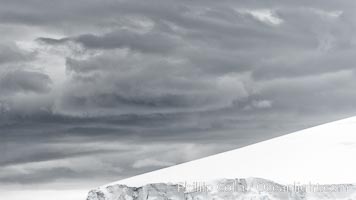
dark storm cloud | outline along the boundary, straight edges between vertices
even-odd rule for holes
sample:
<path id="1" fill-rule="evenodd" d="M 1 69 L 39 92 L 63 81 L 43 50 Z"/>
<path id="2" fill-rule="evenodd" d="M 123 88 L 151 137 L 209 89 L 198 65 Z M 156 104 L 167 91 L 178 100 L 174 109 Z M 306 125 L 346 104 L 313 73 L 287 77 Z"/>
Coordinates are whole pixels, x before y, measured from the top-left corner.
<path id="1" fill-rule="evenodd" d="M 69 41 L 69 38 L 56 39 L 50 38 L 38 38 L 37 41 L 41 43 L 41 42 L 46 44 L 53 45 L 59 45 L 64 44 Z"/>
<path id="2" fill-rule="evenodd" d="M 30 30 L 14 41 L 21 45 L 0 45 L 0 150 L 7 153 L 0 160 L 0 182 L 4 184 L 17 183 L 28 185 L 35 183 L 49 184 L 56 180 L 104 182 L 111 181 L 230 149 L 240 147 L 314 125 L 352 115 L 356 112 L 354 105 L 356 99 L 354 62 L 355 40 L 355 3 L 350 1 L 280 1 L 276 0 L 256 1 L 225 0 L 221 1 L 201 0 L 194 1 L 86 0 L 71 1 L 17 0 L 0 0 L 0 27 L 25 27 Z"/>

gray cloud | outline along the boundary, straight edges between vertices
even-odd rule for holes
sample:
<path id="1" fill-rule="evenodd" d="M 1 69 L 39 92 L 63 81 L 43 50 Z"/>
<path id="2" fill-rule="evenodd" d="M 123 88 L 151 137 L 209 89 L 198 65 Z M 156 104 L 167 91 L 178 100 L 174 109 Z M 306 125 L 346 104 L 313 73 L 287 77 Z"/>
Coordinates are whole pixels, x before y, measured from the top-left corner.
<path id="1" fill-rule="evenodd" d="M 6 166 L 13 165 L 30 163 L 35 162 L 48 161 L 57 160 L 65 158 L 79 157 L 85 155 L 91 155 L 103 153 L 111 153 L 114 151 L 106 150 L 79 150 L 72 147 L 64 150 L 57 147 L 59 145 L 45 145 L 38 142 L 36 146 L 29 150 L 18 144 L 10 144 L 3 150 L 6 152 L 0 160 L 0 166 Z M 9 153 L 9 149 L 16 149 L 17 150 L 12 150 L 11 154 Z"/>
<path id="2" fill-rule="evenodd" d="M 20 174 L 2 177 L 1 178 L 1 182 L 4 183 L 11 183 L 30 184 L 45 182 L 52 181 L 56 181 L 57 179 L 61 179 L 71 177 L 80 177 L 80 175 L 76 172 L 70 169 L 66 168 L 56 167 L 58 168 L 54 167 L 50 169 L 45 169 L 38 171 L 34 171 L 29 174 Z"/>
<path id="3" fill-rule="evenodd" d="M 24 186 L 35 184 L 48 185 L 63 181 L 62 185 L 73 182 L 99 184 L 141 173 L 260 141 L 325 122 L 353 115 L 356 111 L 354 107 L 356 82 L 354 69 L 355 31 L 355 3 L 348 1 L 282 1 L 276 0 L 256 1 L 224 0 L 219 2 L 207 0 L 187 1 L 128 1 L 68 0 L 51 2 L 42 0 L 0 0 L 0 26 L 15 29 L 20 26 L 25 33 L 6 36 L 7 40 L 13 39 L 13 45 L 0 45 L 0 150 L 7 153 L 0 160 L 0 184 L 7 185 L 18 183 Z"/>
<path id="4" fill-rule="evenodd" d="M 34 59 L 36 55 L 36 53 L 35 52 L 31 52 L 25 51 L 21 49 L 17 46 L 14 44 L 10 43 L 6 43 L 4 44 L 0 44 L 0 65 L 11 63 L 17 63 L 23 61 L 29 61 Z M 2 68 L 1 66 L 0 70 Z"/>
<path id="5" fill-rule="evenodd" d="M 127 30 L 120 30 L 118 31 L 114 31 L 100 36 L 91 34 L 85 34 L 74 37 L 68 38 L 55 39 L 51 38 L 38 38 L 37 41 L 42 42 L 48 44 L 55 45 L 64 44 L 69 42 L 73 42 L 77 43 L 81 45 L 85 48 L 94 49 L 106 49 L 127 48 L 134 51 L 139 51 L 145 53 L 158 53 L 165 54 L 166 52 L 173 51 L 178 44 L 179 43 L 172 38 L 168 38 L 170 36 L 162 33 L 139 33 Z"/>
<path id="6" fill-rule="evenodd" d="M 45 93 L 49 91 L 50 90 L 51 80 L 49 76 L 45 74 L 38 72 L 34 72 L 22 70 L 15 70 L 13 71 L 8 71 L 1 74 L 0 79 L 0 90 L 2 91 L 2 95 L 4 94 L 22 92 L 26 92 Z"/>
<path id="7" fill-rule="evenodd" d="M 104 112 L 114 114 L 120 113 L 143 112 L 155 112 L 160 111 L 168 112 L 196 110 L 211 108 L 218 108 L 231 104 L 234 99 L 246 96 L 249 92 L 245 86 L 247 80 L 240 79 L 239 75 L 235 75 L 224 78 L 210 76 L 209 74 L 203 73 L 186 61 L 174 61 L 169 58 L 160 56 L 140 55 L 132 55 L 127 58 L 119 52 L 114 51 L 98 56 L 93 56 L 88 59 L 83 60 L 67 58 L 67 72 L 72 76 L 68 83 L 72 87 L 65 92 L 60 105 L 62 109 L 72 111 L 84 109 L 90 113 Z M 200 79 L 194 79 L 195 76 L 200 76 Z"/>

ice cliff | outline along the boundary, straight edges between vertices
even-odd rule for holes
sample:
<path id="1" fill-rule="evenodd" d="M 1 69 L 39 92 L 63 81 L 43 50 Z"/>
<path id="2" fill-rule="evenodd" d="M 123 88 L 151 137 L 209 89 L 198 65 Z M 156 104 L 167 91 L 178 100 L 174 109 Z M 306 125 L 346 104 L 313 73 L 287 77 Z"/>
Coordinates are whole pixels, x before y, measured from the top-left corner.
<path id="1" fill-rule="evenodd" d="M 301 185 L 296 184 L 290 185 L 283 185 L 263 179 L 255 178 L 249 178 L 247 179 L 226 179 L 218 180 L 207 183 L 200 182 L 184 183 L 155 183 L 146 185 L 139 187 L 130 187 L 118 184 L 101 187 L 91 190 L 88 195 L 87 200 L 337 200 L 356 200 L 356 189 L 355 185 L 348 184 L 342 185 L 315 185 L 311 184 Z"/>

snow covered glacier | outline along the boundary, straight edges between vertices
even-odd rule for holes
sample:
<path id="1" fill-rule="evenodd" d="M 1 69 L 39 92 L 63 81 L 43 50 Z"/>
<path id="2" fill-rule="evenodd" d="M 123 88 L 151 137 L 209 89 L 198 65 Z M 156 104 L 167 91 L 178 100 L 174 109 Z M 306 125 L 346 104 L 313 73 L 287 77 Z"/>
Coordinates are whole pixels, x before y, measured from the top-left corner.
<path id="1" fill-rule="evenodd" d="M 206 200 L 219 199 L 250 200 L 254 199 L 271 200 L 280 200 L 284 199 L 295 200 L 332 200 L 356 200 L 356 186 L 351 184 L 356 183 L 356 116 L 303 130 L 283 136 L 234 150 L 185 163 L 125 179 L 102 186 L 89 192 L 87 200 L 153 200 L 157 199 L 168 200 Z M 259 178 L 250 178 L 236 179 L 236 177 L 261 177 Z M 343 183 L 352 183 L 347 186 Z"/>

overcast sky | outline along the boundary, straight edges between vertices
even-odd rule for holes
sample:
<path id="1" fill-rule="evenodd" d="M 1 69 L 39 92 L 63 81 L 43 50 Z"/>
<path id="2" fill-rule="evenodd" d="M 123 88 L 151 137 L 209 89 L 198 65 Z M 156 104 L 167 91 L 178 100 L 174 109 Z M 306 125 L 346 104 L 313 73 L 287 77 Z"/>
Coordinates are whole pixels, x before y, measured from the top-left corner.
<path id="1" fill-rule="evenodd" d="M 356 2 L 351 0 L 328 1 L 324 0 L 251 0 L 247 1 L 237 0 L 66 0 L 0 0 L 0 188 L 9 190 L 60 189 L 88 189 L 108 182 L 243 146 L 322 123 L 355 115 L 356 89 L 355 58 L 356 42 Z"/>

